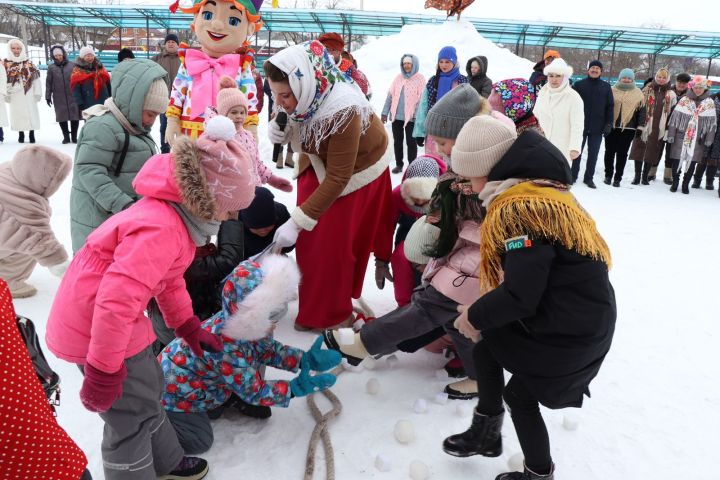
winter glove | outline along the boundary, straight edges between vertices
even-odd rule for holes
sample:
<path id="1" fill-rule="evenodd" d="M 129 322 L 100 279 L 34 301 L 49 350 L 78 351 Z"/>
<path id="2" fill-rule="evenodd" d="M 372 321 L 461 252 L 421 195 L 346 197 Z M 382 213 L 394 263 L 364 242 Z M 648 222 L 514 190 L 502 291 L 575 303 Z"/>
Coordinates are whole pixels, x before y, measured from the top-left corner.
<path id="1" fill-rule="evenodd" d="M 171 146 L 172 146 L 176 138 L 180 136 L 181 133 L 180 128 L 180 123 L 179 118 L 175 117 L 167 117 L 167 123 L 165 135 L 165 141 Z"/>
<path id="2" fill-rule="evenodd" d="M 53 104 L 51 99 L 46 99 L 47 105 L 50 107 L 52 107 Z"/>
<path id="3" fill-rule="evenodd" d="M 381 120 L 383 124 L 387 122 L 388 118 L 388 116 L 386 115 L 381 115 Z"/>
<path id="4" fill-rule="evenodd" d="M 62 278 L 67 269 L 69 265 L 69 262 L 70 261 L 66 260 L 61 263 L 47 267 L 50 272 L 50 273 L 59 278 Z"/>
<path id="5" fill-rule="evenodd" d="M 394 281 L 393 277 L 391 273 L 390 266 L 388 262 L 376 259 L 375 262 L 375 279 L 377 287 L 382 290 L 384 288 L 386 279 L 392 282 Z"/>
<path id="6" fill-rule="evenodd" d="M 273 241 L 275 244 L 275 249 L 280 250 L 283 248 L 294 246 L 302 228 L 291 218 L 278 228 L 274 236 Z"/>
<path id="7" fill-rule="evenodd" d="M 177 337 L 185 341 L 196 356 L 202 356 L 203 350 L 215 353 L 220 352 L 223 348 L 223 342 L 220 336 L 211 333 L 203 329 L 198 316 L 194 316 L 174 330 Z"/>
<path id="8" fill-rule="evenodd" d="M 88 411 L 102 413 L 110 409 L 114 402 L 121 397 L 123 391 L 122 386 L 124 381 L 127 376 L 127 370 L 124 364 L 117 372 L 110 374 L 93 367 L 90 363 L 86 363 L 84 367 L 84 378 L 80 392 L 80 398 L 82 403 Z"/>
<path id="9" fill-rule="evenodd" d="M 286 192 L 292 192 L 293 188 L 292 183 L 288 180 L 280 176 L 272 175 L 268 181 L 269 185 L 279 190 Z"/>
<path id="10" fill-rule="evenodd" d="M 297 377 L 290 381 L 291 394 L 292 393 L 294 397 L 301 397 L 332 387 L 337 379 L 334 374 L 324 373 L 312 376 L 310 374 L 310 369 L 305 355 L 301 360 L 301 369 L 300 373 Z"/>
<path id="11" fill-rule="evenodd" d="M 469 306 L 465 305 L 458 305 L 457 309 L 460 314 L 454 322 L 454 328 L 467 338 L 477 343 L 482 339 L 481 332 L 474 327 L 470 322 L 468 316 Z"/>
<path id="12" fill-rule="evenodd" d="M 322 350 L 323 336 L 320 335 L 309 350 L 303 355 L 303 358 L 307 358 L 308 366 L 311 370 L 318 372 L 324 372 L 330 370 L 340 364 L 342 359 L 340 352 L 333 350 Z"/>
<path id="13" fill-rule="evenodd" d="M 422 147 L 424 146 L 425 140 L 424 138 L 420 137 L 416 137 L 415 139 L 417 146 Z"/>
<path id="14" fill-rule="evenodd" d="M 612 124 L 608 124 L 604 127 L 603 134 L 604 136 L 608 136 L 611 133 L 612 129 Z"/>
<path id="15" fill-rule="evenodd" d="M 268 137 L 272 144 L 280 144 L 285 145 L 289 140 L 289 136 L 290 130 L 289 126 L 285 126 L 283 131 L 278 124 L 276 119 L 274 119 L 269 123 L 268 130 Z"/>

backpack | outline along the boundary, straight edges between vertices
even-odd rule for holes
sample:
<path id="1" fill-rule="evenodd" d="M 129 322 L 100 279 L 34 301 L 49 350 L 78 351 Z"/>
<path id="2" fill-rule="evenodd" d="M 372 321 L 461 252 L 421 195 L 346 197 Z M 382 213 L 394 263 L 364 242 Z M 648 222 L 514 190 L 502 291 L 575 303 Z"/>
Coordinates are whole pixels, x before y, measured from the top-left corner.
<path id="1" fill-rule="evenodd" d="M 28 351 L 31 360 L 39 381 L 43 388 L 53 411 L 55 414 L 55 406 L 60 406 L 60 377 L 49 365 L 41 348 L 35 327 L 33 323 L 30 319 L 16 315 L 16 319 L 18 328 Z"/>

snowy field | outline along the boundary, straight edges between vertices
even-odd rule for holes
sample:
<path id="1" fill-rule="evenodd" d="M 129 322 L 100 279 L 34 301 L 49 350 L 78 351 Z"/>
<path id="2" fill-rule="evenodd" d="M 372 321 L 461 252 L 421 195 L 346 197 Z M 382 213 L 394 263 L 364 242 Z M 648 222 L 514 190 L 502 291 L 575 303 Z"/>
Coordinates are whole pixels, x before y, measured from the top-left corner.
<path id="1" fill-rule="evenodd" d="M 602 151 L 593 191 L 580 184 L 572 190 L 596 220 L 613 253 L 614 267 L 610 275 L 617 294 L 618 316 L 614 345 L 591 389 L 593 395 L 581 410 L 543 411 L 549 429 L 558 480 L 720 479 L 714 456 L 720 447 L 720 388 L 717 381 L 718 351 L 718 248 L 720 200 L 716 191 L 692 190 L 690 195 L 671 194 L 661 181 L 648 186 L 630 186 L 633 166 L 629 163 L 621 189 L 602 184 Z M 454 458 L 443 453 L 440 446 L 445 436 L 465 430 L 470 424 L 473 402 L 451 401 L 443 406 L 432 401 L 448 382 L 436 374 L 445 362 L 441 356 L 422 351 L 412 355 L 398 354 L 399 363 L 392 368 L 384 358 L 378 361 L 375 370 L 342 373 L 333 389 L 343 404 L 343 412 L 331 425 L 337 479 L 407 479 L 410 462 L 418 459 L 429 466 L 432 479 L 490 480 L 507 469 L 509 459 L 520 450 L 511 422 L 507 417 L 503 431 L 505 452 L 500 458 Z M 234 412 L 215 422 L 215 446 L 204 456 L 210 463 L 209 480 L 302 479 L 307 446 L 314 424 L 304 399 L 294 399 L 288 409 L 275 408 L 269 420 L 247 419 Z M 373 105 L 380 107 L 403 52 L 414 52 L 422 58 L 424 72 L 429 78 L 437 50 L 451 40 L 457 45 L 463 69 L 469 55 L 484 54 L 490 58 L 490 78 L 497 79 L 530 74 L 530 63 L 496 47 L 463 25 L 408 27 L 399 36 L 382 38 L 357 52 L 360 68 L 369 75 L 375 94 Z M 100 452 L 102 421 L 82 407 L 78 397 L 82 377 L 75 366 L 56 359 L 46 350 L 50 363 L 62 377 L 62 404 L 58 410 L 58 421 L 87 454 L 94 478 L 103 479 Z M 59 280 L 39 266 L 29 281 L 39 289 L 38 296 L 14 302 L 18 313 L 34 319 L 43 339 L 45 323 Z M 69 214 L 70 178 L 51 199 L 53 213 L 52 226 L 70 251 Z M 37 132 L 38 142 L 73 155 L 74 145 L 60 145 L 61 134 L 52 110 L 41 102 L 42 129 Z M 296 332 L 291 326 L 297 307 L 294 303 L 275 334 L 281 342 L 307 349 L 315 338 L 312 334 Z M 379 315 L 393 309 L 392 287 L 378 292 L 369 269 L 363 296 Z M 393 436 L 394 424 L 401 418 L 414 423 L 415 440 L 407 446 L 397 443 Z M 0 146 L 0 161 L 8 161 L 19 148 L 16 133 L 6 130 L 5 143 Z M 260 129 L 262 157 L 269 162 L 271 147 L 265 138 L 265 111 Z M 374 465 L 378 453 L 393 460 L 390 472 L 379 472 Z M 381 389 L 377 395 L 366 394 L 365 385 L 370 378 L 377 378 Z M 428 401 L 427 413 L 414 413 L 412 405 L 419 397 Z M 276 198 L 290 206 L 295 204 L 295 195 L 275 191 Z M 324 460 L 318 457 L 316 479 L 324 478 Z M 268 378 L 280 378 L 285 373 L 269 369 Z M 290 179 L 292 170 L 284 169 L 277 172 Z M 575 430 L 566 429 L 562 423 L 579 425 Z M 332 279 L 328 279 L 328 295 L 332 294 Z M 318 402 L 323 409 L 329 408 L 322 398 Z M 395 185 L 401 176 L 393 175 Z"/>

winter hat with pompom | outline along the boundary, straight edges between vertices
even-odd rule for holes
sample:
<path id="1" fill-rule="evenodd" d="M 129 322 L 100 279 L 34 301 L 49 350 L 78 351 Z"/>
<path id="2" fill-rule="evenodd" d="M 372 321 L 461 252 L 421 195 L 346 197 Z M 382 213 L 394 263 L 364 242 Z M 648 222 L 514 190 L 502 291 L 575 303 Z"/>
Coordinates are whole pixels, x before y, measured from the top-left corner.
<path id="1" fill-rule="evenodd" d="M 204 169 L 208 185 L 214 197 L 216 204 L 216 213 L 234 212 L 248 207 L 254 198 L 257 181 L 252 162 L 249 156 L 238 143 L 233 140 L 236 130 L 233 122 L 226 117 L 218 115 L 206 122 L 205 131 L 196 141 L 196 146 L 199 151 L 201 163 Z"/>
<path id="2" fill-rule="evenodd" d="M 427 217 L 423 216 L 416 220 L 410 229 L 404 242 L 404 252 L 405 256 L 409 262 L 422 265 L 427 264 L 431 259 L 425 252 L 432 249 L 439 238 L 440 232 L 440 228 L 427 222 Z"/>
<path id="3" fill-rule="evenodd" d="M 437 185 L 438 177 L 446 171 L 445 163 L 440 159 L 436 157 L 428 155 L 421 155 L 411 162 L 407 169 L 403 180 L 400 187 L 400 192 L 402 197 L 411 210 L 421 213 L 425 211 L 424 207 L 419 207 L 414 204 L 414 200 L 418 200 L 429 201 Z"/>
<path id="4" fill-rule="evenodd" d="M 500 160 L 517 138 L 516 130 L 509 127 L 488 115 L 482 115 L 470 119 L 465 125 L 458 136 L 451 155 L 453 170 L 459 175 L 466 178 L 487 177 L 492 169 Z"/>
<path id="5" fill-rule="evenodd" d="M 244 106 L 247 112 L 248 105 L 248 101 L 246 96 L 238 89 L 236 81 L 224 74 L 220 79 L 219 86 L 219 90 L 217 96 L 217 112 L 224 117 L 234 106 Z"/>

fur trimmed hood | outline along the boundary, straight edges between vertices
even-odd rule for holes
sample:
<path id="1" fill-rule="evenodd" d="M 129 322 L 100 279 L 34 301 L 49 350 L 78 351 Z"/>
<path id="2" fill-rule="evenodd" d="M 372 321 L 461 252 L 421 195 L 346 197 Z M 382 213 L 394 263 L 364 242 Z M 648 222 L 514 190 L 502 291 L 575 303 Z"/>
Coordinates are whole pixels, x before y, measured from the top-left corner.
<path id="1" fill-rule="evenodd" d="M 275 322 L 273 315 L 283 310 L 287 303 L 295 299 L 300 279 L 300 273 L 297 265 L 292 259 L 281 255 L 269 254 L 262 257 L 259 262 L 245 261 L 236 267 L 225 282 L 222 294 L 223 309 L 221 313 L 224 321 L 219 330 L 223 335 L 234 340 L 256 341 L 267 336 Z"/>
<path id="2" fill-rule="evenodd" d="M 181 192 L 182 204 L 189 209 L 193 215 L 206 220 L 212 219 L 216 209 L 215 199 L 210 189 L 201 161 L 201 154 L 194 141 L 187 137 L 182 137 L 174 143 L 172 151 L 175 167 L 174 177 Z"/>

